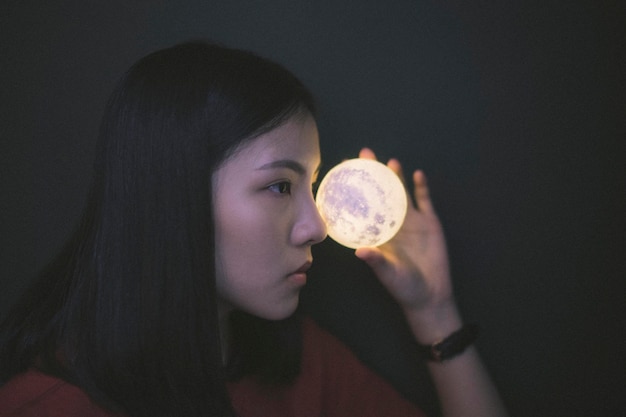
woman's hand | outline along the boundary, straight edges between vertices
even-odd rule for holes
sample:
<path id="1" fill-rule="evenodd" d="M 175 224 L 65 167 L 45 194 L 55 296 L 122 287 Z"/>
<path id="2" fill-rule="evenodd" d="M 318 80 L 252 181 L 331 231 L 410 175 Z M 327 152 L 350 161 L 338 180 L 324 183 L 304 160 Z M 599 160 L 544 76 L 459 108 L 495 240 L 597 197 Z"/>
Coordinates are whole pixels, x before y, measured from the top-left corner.
<path id="1" fill-rule="evenodd" d="M 450 277 L 448 257 L 443 231 L 430 199 L 426 178 L 420 170 L 412 174 L 415 204 L 410 197 L 406 218 L 401 229 L 392 240 L 378 248 L 358 248 L 355 255 L 370 265 L 378 277 L 401 306 L 416 340 L 423 344 L 431 344 L 440 341 L 462 326 L 462 321 L 455 304 Z M 475 349 L 471 347 L 443 364 L 430 362 L 428 367 L 441 403 L 443 415 L 447 417 L 471 416 L 490 417 L 505 417 L 507 413 Z M 387 165 L 403 179 L 400 163 L 392 158 Z M 364 148 L 358 155 L 362 158 L 376 159 L 374 152 Z"/>
<path id="2" fill-rule="evenodd" d="M 406 217 L 402 227 L 396 236 L 389 242 L 377 248 L 358 248 L 355 254 L 370 266 L 383 284 L 397 301 L 410 321 L 419 321 L 424 328 L 424 321 L 436 328 L 449 327 L 442 322 L 450 320 L 450 315 L 457 316 L 451 283 L 447 250 L 442 227 L 432 205 L 425 175 L 420 171 L 416 171 L 412 174 L 414 201 L 407 195 L 409 202 Z M 404 179 L 400 162 L 392 158 L 387 165 L 402 179 Z M 376 159 L 375 153 L 366 147 L 359 154 L 359 158 Z M 454 317 L 455 323 L 448 326 L 457 326 L 458 318 Z M 424 338 L 430 337 L 425 334 Z"/>

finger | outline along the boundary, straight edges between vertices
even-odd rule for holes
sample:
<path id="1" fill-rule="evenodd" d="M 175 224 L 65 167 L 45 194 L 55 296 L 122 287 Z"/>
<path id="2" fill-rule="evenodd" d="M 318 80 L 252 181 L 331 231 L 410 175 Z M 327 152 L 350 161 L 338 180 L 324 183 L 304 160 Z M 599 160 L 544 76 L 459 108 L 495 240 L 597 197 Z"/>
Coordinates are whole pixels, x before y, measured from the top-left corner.
<path id="1" fill-rule="evenodd" d="M 401 164 L 397 159 L 393 158 L 388 161 L 387 165 L 400 179 L 405 186 L 406 186 Z"/>
<path id="2" fill-rule="evenodd" d="M 407 186 L 404 174 L 402 168 L 401 164 L 398 159 L 393 158 L 388 161 L 387 166 L 397 175 L 401 182 L 405 190 L 407 199 L 407 207 L 411 207 L 414 206 L 413 201 Z"/>
<path id="3" fill-rule="evenodd" d="M 365 148 L 367 147 L 364 148 L 363 147 L 359 153 L 359 158 L 366 159 L 377 160 L 375 153 L 369 148 Z"/>
<path id="4" fill-rule="evenodd" d="M 414 190 L 414 194 L 417 207 L 420 211 L 433 211 L 433 207 L 428 186 L 426 177 L 422 170 L 416 170 L 413 174 Z"/>
<path id="5" fill-rule="evenodd" d="M 380 249 L 376 248 L 365 247 L 363 248 L 359 248 L 355 251 L 355 255 L 360 259 L 370 266 L 376 275 L 380 277 L 384 276 L 389 273 L 392 266 L 387 260 L 384 256 Z"/>

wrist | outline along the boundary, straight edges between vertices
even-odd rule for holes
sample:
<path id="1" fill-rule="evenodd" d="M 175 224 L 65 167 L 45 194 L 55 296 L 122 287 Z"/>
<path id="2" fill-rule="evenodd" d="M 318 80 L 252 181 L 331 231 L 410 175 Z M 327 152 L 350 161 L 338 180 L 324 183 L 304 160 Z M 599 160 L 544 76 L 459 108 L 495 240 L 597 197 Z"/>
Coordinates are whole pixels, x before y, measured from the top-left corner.
<path id="1" fill-rule="evenodd" d="M 446 337 L 434 343 L 426 345 L 418 345 L 418 349 L 424 358 L 432 362 L 440 363 L 453 358 L 461 354 L 474 343 L 479 333 L 479 327 L 475 324 L 466 324 Z"/>
<path id="2" fill-rule="evenodd" d="M 437 342 L 447 337 L 454 332 L 458 330 L 463 326 L 463 322 L 457 307 L 453 300 L 429 308 L 417 310 L 405 310 L 404 312 L 412 332 L 418 343 L 425 345 L 429 345 Z"/>

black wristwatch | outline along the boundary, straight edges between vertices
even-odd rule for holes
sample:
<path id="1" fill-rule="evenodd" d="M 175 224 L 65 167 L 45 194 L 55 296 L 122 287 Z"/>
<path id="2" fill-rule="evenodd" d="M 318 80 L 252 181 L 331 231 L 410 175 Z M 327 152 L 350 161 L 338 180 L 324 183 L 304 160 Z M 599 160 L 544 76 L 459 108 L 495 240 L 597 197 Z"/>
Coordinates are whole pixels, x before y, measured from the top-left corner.
<path id="1" fill-rule="evenodd" d="M 478 336 L 479 332 L 479 326 L 475 324 L 467 324 L 457 331 L 442 340 L 429 345 L 418 345 L 421 354 L 430 361 L 437 362 L 442 362 L 458 355 L 464 351 L 468 347 L 474 343 Z"/>

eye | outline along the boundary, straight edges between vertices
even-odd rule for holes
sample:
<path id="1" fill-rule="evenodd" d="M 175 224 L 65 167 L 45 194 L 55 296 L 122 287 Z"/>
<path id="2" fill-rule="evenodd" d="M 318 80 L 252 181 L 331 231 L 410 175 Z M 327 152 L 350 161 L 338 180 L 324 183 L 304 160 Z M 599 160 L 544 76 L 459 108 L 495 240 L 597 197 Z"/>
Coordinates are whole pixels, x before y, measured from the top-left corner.
<path id="1" fill-rule="evenodd" d="M 269 190 L 279 194 L 290 194 L 291 192 L 291 183 L 286 181 L 282 181 L 271 185 L 268 188 Z"/>

